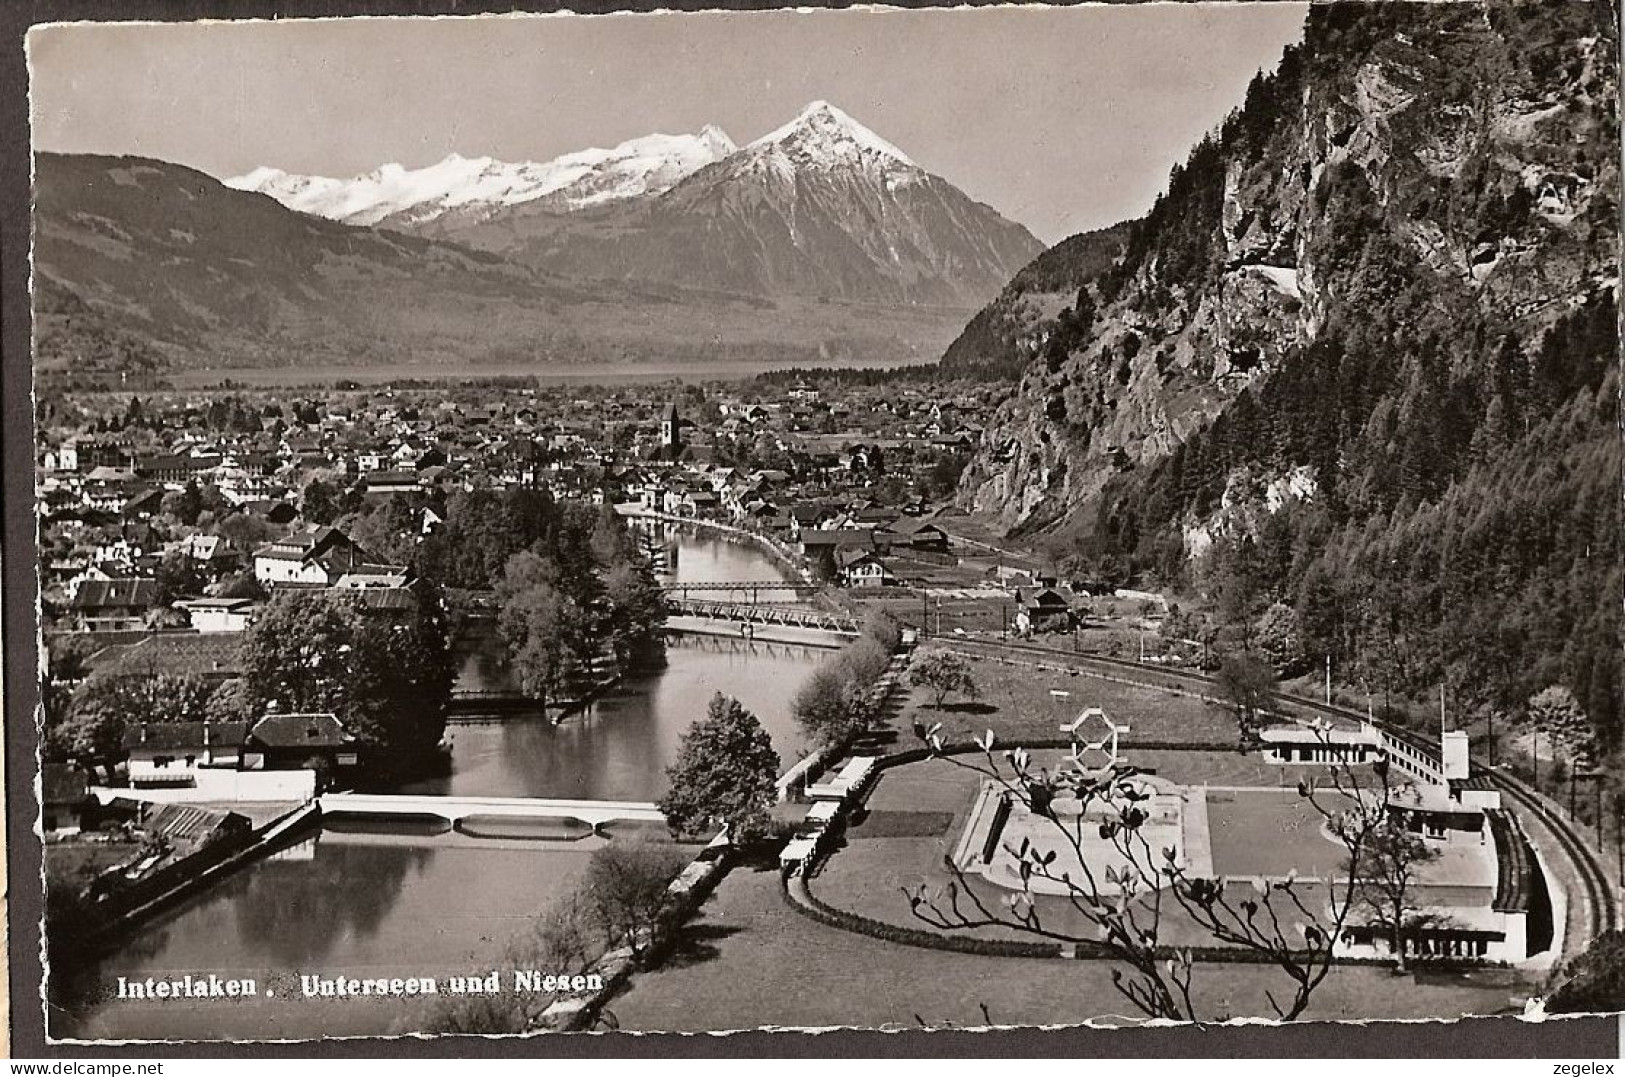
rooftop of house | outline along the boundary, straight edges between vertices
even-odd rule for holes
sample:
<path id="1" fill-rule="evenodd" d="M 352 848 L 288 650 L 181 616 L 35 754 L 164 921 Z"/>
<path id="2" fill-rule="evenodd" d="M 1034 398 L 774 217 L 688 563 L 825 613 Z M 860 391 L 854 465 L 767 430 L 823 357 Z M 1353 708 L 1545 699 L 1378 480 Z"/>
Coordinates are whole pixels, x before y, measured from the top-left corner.
<path id="1" fill-rule="evenodd" d="M 240 640 L 232 633 L 161 632 L 149 634 L 138 642 L 110 645 L 90 658 L 89 664 L 94 672 L 104 672 L 116 676 L 148 676 L 157 674 L 207 676 L 234 675 L 241 669 Z"/>
<path id="2" fill-rule="evenodd" d="M 200 752 L 206 748 L 239 749 L 247 732 L 247 722 L 156 722 L 139 724 L 126 729 L 122 744 L 126 750 L 163 750 L 181 753 Z"/>
<path id="3" fill-rule="evenodd" d="M 254 724 L 248 735 L 249 739 L 270 748 L 303 748 L 340 747 L 354 743 L 354 739 L 333 713 L 278 713 L 274 712 L 266 715 Z"/>
<path id="4" fill-rule="evenodd" d="M 104 580 L 85 580 L 76 588 L 69 607 L 81 612 L 91 612 L 104 609 L 118 609 L 149 608 L 157 603 L 159 596 L 156 580 L 140 578 L 117 578 Z"/>

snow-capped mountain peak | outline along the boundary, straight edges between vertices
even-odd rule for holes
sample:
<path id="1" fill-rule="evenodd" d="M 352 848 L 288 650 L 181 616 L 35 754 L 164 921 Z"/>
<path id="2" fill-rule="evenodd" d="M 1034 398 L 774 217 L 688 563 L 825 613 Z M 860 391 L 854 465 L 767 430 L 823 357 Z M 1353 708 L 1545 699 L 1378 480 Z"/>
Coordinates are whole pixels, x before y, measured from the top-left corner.
<path id="1" fill-rule="evenodd" d="M 351 179 L 295 175 L 266 166 L 224 181 L 228 187 L 265 193 L 295 210 L 352 224 L 425 224 L 452 213 L 479 218 L 504 207 L 545 199 L 552 208 L 567 211 L 661 193 L 692 173 L 735 152 L 736 146 L 723 130 L 708 124 L 697 134 L 654 134 L 629 140 L 612 148 L 575 151 L 545 162 L 504 162 L 485 156 L 469 158 L 454 152 L 437 163 L 413 170 L 393 162 Z"/>
<path id="2" fill-rule="evenodd" d="M 837 165 L 866 154 L 888 158 L 908 168 L 918 167 L 903 151 L 878 135 L 837 107 L 824 100 L 809 103 L 792 121 L 748 144 L 747 150 L 778 150 L 790 155 L 802 164 Z"/>

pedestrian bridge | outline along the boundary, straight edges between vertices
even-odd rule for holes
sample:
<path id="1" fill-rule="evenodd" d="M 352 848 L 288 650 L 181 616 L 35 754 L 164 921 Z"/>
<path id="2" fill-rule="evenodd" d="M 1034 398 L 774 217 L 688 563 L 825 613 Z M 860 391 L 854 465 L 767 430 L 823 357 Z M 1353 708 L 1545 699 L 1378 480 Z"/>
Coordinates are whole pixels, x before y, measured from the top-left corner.
<path id="1" fill-rule="evenodd" d="M 472 817 L 494 817 L 552 819 L 574 819 L 594 827 L 616 821 L 629 821 L 665 823 L 665 816 L 653 803 L 525 798 L 338 793 L 321 795 L 317 800 L 323 814 L 381 816 L 396 815 L 435 816 L 453 823 Z"/>

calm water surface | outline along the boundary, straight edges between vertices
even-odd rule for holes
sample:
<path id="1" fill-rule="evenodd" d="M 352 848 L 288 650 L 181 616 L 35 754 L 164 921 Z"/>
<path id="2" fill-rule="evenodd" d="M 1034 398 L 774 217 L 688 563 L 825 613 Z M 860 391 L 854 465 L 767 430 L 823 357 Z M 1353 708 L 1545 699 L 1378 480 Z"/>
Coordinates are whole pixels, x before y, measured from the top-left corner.
<path id="1" fill-rule="evenodd" d="M 325 829 L 287 852 L 252 865 L 162 917 L 123 949 L 76 973 L 53 976 L 52 1033 L 55 1037 L 254 1039 L 399 1033 L 428 1027 L 433 1003 L 399 999 L 305 1000 L 299 997 L 299 974 L 366 976 L 455 976 L 507 967 L 503 953 L 549 903 L 572 887 L 601 836 L 576 841 L 475 837 L 430 826 L 390 823 Z M 733 695 L 762 719 L 786 767 L 803 747 L 788 710 L 793 693 L 827 652 L 802 647 L 697 637 L 675 637 L 666 669 L 632 678 L 584 714 L 555 727 L 538 718 L 451 724 L 452 774 L 412 789 L 457 795 L 530 796 L 648 801 L 665 790 L 665 767 L 675 758 L 682 734 L 718 690 Z M 276 996 L 248 1001 L 134 1001 L 113 999 L 118 979 L 210 974 L 256 980 Z M 782 578 L 779 569 L 750 546 L 684 536 L 675 570 L 679 581 Z M 462 675 L 470 683 L 496 684 L 504 675 L 500 644 L 493 636 L 466 645 Z M 611 825 L 610 834 L 626 835 L 630 828 Z"/>

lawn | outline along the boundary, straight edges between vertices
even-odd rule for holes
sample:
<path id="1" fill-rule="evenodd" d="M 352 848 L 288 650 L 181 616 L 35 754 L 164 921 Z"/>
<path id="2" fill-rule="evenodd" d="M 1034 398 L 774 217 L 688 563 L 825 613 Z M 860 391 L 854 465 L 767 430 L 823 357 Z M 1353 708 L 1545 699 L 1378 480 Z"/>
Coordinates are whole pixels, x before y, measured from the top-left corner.
<path id="1" fill-rule="evenodd" d="M 709 1031 L 734 1029 L 831 1027 L 900 1028 L 926 1024 L 1066 1024 L 1135 1012 L 1110 984 L 1112 962 L 978 957 L 890 944 L 813 922 L 784 904 L 775 872 L 736 868 L 723 881 L 687 929 L 682 950 L 663 968 L 639 973 L 609 1007 L 620 1028 L 628 1030 Z M 1531 986 L 1509 973 L 1491 970 L 1459 975 L 1396 976 L 1381 968 L 1341 968 L 1319 989 L 1307 1016 L 1312 1019 L 1446 1018 L 1519 1009 Z M 1283 988 L 1286 975 L 1265 967 L 1227 965 L 1203 967 L 1196 972 L 1196 995 L 1201 1015 L 1211 1020 L 1270 1015 L 1263 991 Z"/>
<path id="2" fill-rule="evenodd" d="M 964 741 L 991 729 L 1005 742 L 1065 737 L 1060 727 L 1088 707 L 1101 707 L 1116 724 L 1130 726 L 1123 742 L 1168 741 L 1211 743 L 1220 746 L 1234 743 L 1238 735 L 1234 719 L 1225 708 L 1167 690 L 1129 685 L 1079 672 L 1062 672 L 980 658 L 966 660 L 979 692 L 974 700 L 951 694 L 939 710 L 933 693 L 921 688 L 911 688 L 901 724 L 905 730 L 916 720 L 928 727 L 940 723 L 947 741 Z"/>

